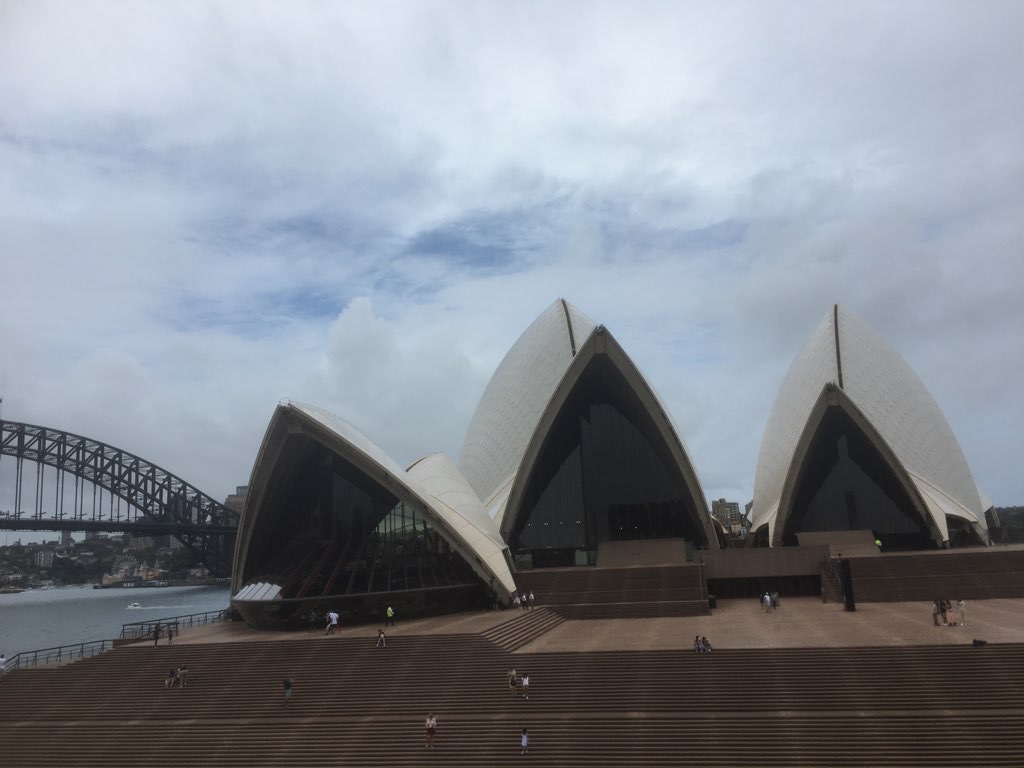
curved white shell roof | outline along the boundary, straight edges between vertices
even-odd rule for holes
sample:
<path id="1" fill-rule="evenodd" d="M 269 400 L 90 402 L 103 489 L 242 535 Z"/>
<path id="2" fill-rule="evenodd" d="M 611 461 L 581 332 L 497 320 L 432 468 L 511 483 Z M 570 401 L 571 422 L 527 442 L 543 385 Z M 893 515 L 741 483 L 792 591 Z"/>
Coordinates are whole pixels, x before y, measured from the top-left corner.
<path id="1" fill-rule="evenodd" d="M 524 332 L 502 360 L 485 390 L 471 420 L 463 446 L 460 465 L 464 475 L 480 499 L 488 499 L 515 474 L 532 435 L 552 395 L 572 361 L 575 351 L 587 338 L 596 326 L 589 318 L 566 301 L 559 299 L 546 309 Z"/>
<path id="2" fill-rule="evenodd" d="M 801 435 L 817 399 L 826 383 L 835 383 L 866 416 L 908 472 L 941 530 L 946 531 L 944 515 L 954 515 L 984 526 L 984 512 L 974 480 L 961 449 L 937 403 L 907 363 L 870 326 L 842 306 L 837 306 L 823 319 L 796 356 L 780 388 L 765 429 L 756 470 L 752 515 L 754 528 L 774 522 L 783 489 Z"/>
<path id="3" fill-rule="evenodd" d="M 290 413 L 298 414 L 307 425 L 322 430 L 327 444 L 350 460 L 372 472 L 376 479 L 405 500 L 417 502 L 475 571 L 498 592 L 515 593 L 516 587 L 503 552 L 505 547 L 494 522 L 485 512 L 481 503 L 453 462 L 441 454 L 435 454 L 418 461 L 407 472 L 366 435 L 344 419 L 326 410 L 306 404 L 291 402 L 278 406 L 266 433 L 272 434 L 278 420 Z M 260 509 L 250 510 L 247 505 L 239 531 L 244 534 L 251 532 L 253 525 L 252 515 L 259 515 Z M 262 466 L 258 459 L 250 485 L 257 487 L 256 474 L 273 472 L 273 466 Z M 242 558 L 236 557 L 235 568 L 237 575 L 244 569 L 245 543 L 239 541 Z"/>
<path id="4" fill-rule="evenodd" d="M 307 404 L 291 401 L 285 407 L 299 413 L 305 414 L 309 419 L 316 422 L 332 432 L 345 443 L 353 447 L 374 463 L 385 469 L 392 475 L 397 477 L 405 474 L 404 469 L 396 462 L 381 448 L 359 429 L 336 414 L 321 408 Z"/>
<path id="5" fill-rule="evenodd" d="M 504 555 L 505 545 L 495 523 L 453 461 L 446 454 L 434 453 L 420 460 L 411 466 L 407 472 L 407 481 L 418 488 L 420 494 L 438 516 L 444 519 L 474 551 L 478 555 L 507 593 L 515 593 L 516 587 Z"/>

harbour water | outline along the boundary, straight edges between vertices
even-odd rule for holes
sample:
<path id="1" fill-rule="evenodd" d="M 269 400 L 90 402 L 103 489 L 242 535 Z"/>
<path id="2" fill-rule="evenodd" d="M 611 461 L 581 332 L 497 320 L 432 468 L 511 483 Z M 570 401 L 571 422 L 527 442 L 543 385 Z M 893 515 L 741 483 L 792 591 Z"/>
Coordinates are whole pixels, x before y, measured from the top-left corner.
<path id="1" fill-rule="evenodd" d="M 26 591 L 15 594 L 0 594 L 0 651 L 9 659 L 19 652 L 96 640 L 112 639 L 120 636 L 122 624 L 224 609 L 229 605 L 230 595 L 228 587 L 191 587 L 93 589 L 89 586 Z M 140 603 L 141 608 L 128 608 L 132 602 Z"/>

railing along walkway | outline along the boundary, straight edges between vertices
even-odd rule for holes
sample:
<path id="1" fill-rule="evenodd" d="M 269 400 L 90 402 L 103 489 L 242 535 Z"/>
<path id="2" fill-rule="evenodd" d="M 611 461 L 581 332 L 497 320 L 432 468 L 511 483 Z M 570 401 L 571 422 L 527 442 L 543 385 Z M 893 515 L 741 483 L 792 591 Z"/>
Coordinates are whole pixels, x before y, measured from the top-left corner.
<path id="1" fill-rule="evenodd" d="M 0 673 L 0 679 L 8 673 L 20 669 L 28 669 L 65 664 L 77 660 L 94 656 L 114 648 L 115 640 L 95 640 L 22 652 L 7 660 L 3 669 Z M 183 628 L 197 626 L 225 620 L 228 613 L 227 609 L 219 611 L 212 611 L 124 624 L 120 634 L 121 639 L 135 639 L 152 638 L 158 625 L 162 628 L 173 628 L 175 635 Z"/>
<path id="2" fill-rule="evenodd" d="M 224 610 L 153 619 L 145 621 L 127 623 L 122 626 L 121 639 L 136 639 L 153 638 L 158 627 L 163 630 L 171 627 L 176 635 L 182 629 L 226 620 L 229 610 Z"/>
<path id="3" fill-rule="evenodd" d="M 22 652 L 7 660 L 3 671 L 0 675 L 0 679 L 6 674 L 19 669 L 27 669 L 45 666 L 58 665 L 93 656 L 113 648 L 113 640 L 96 640 Z"/>

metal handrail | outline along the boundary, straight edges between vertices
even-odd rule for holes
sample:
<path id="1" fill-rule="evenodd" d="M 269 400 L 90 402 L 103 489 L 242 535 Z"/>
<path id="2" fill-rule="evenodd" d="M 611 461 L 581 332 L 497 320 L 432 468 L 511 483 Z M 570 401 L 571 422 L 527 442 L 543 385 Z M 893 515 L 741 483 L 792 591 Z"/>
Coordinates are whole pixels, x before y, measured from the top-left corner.
<path id="1" fill-rule="evenodd" d="M 202 625 L 226 620 L 228 616 L 228 608 L 218 611 L 212 611 L 127 623 L 123 625 L 120 637 L 124 639 L 138 639 L 152 637 L 158 624 L 161 628 L 170 627 L 177 633 L 183 628 Z"/>
<path id="2" fill-rule="evenodd" d="M 3 674 L 19 669 L 25 669 L 54 664 L 66 663 L 79 659 L 93 656 L 113 648 L 113 640 L 98 640 L 22 652 L 7 660 Z"/>
<path id="3" fill-rule="evenodd" d="M 46 665 L 68 663 L 75 660 L 90 657 L 114 648 L 114 640 L 96 640 L 22 652 L 5 661 L 4 669 L 0 673 L 0 680 L 6 673 L 19 669 L 28 669 Z M 157 623 L 164 627 L 173 627 L 176 633 L 183 627 L 191 627 L 226 620 L 229 613 L 228 609 L 217 611 L 211 611 L 126 624 L 122 626 L 121 638 L 138 639 L 144 637 L 152 637 Z"/>

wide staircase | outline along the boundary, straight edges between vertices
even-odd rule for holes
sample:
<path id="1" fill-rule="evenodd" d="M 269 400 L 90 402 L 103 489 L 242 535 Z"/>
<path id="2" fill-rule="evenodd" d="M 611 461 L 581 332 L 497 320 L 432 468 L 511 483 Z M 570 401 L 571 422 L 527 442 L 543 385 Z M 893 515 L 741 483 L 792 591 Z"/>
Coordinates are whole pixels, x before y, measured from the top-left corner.
<path id="1" fill-rule="evenodd" d="M 377 649 L 373 639 L 326 638 L 124 648 L 58 669 L 14 671 L 0 682 L 0 746 L 4 768 L 183 766 L 209 767 L 346 766 L 397 768 L 404 766 L 510 766 L 529 761 L 550 768 L 619 768 L 623 766 L 983 766 L 989 768 L 1024 765 L 1024 645 L 732 650 L 703 654 L 679 651 L 576 653 L 511 653 L 482 635 L 396 636 Z M 505 671 L 512 666 L 531 677 L 530 700 L 509 693 Z M 187 688 L 163 688 L 167 669 L 184 663 L 192 670 Z M 429 711 L 440 721 L 435 750 L 424 749 L 423 721 Z M 284 707 L 281 682 L 287 675 L 295 678 L 294 698 Z M 530 755 L 520 757 L 520 729 L 530 730 Z"/>
<path id="2" fill-rule="evenodd" d="M 1024 549 L 991 549 L 982 551 L 956 551 L 925 554 L 887 554 L 882 556 L 849 558 L 855 599 L 864 602 L 932 601 L 937 598 L 974 600 L 1024 597 Z"/>
<path id="3" fill-rule="evenodd" d="M 621 567 L 588 567 L 536 570 L 516 573 L 515 579 L 520 592 L 534 592 L 538 604 L 543 605 L 564 618 L 576 620 L 594 619 L 641 618 L 705 615 L 709 613 L 702 570 L 697 564 Z"/>
<path id="4" fill-rule="evenodd" d="M 516 610 L 519 615 L 482 633 L 484 637 L 507 651 L 514 651 L 528 644 L 560 624 L 564 623 L 566 619 L 556 613 L 545 608 Z"/>

